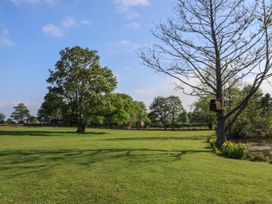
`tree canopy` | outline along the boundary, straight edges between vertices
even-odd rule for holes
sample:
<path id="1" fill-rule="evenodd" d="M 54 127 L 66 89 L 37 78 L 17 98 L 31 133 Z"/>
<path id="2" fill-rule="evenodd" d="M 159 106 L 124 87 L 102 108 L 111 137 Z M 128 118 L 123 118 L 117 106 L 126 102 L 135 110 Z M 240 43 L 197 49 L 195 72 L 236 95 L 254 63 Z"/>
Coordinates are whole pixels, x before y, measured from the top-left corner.
<path id="1" fill-rule="evenodd" d="M 6 116 L 2 113 L 0 113 L 0 124 L 3 124 L 5 122 L 5 118 Z"/>
<path id="2" fill-rule="evenodd" d="M 84 49 L 78 46 L 70 48 L 66 48 L 60 52 L 60 59 L 56 64 L 54 70 L 50 70 L 50 76 L 47 81 L 50 85 L 49 88 L 49 92 L 53 90 L 55 96 L 60 99 L 65 108 L 65 114 L 76 118 L 79 133 L 85 132 L 85 128 L 90 122 L 91 117 L 97 106 L 102 103 L 102 98 L 113 91 L 116 87 L 117 83 L 116 78 L 108 67 L 102 67 L 99 60 L 100 58 L 97 53 L 98 52 L 87 48 Z"/>
<path id="3" fill-rule="evenodd" d="M 166 129 L 169 124 L 173 127 L 174 127 L 177 122 L 184 117 L 183 115 L 185 111 L 182 105 L 182 103 L 178 96 L 170 96 L 168 97 L 156 97 L 152 103 L 149 108 L 150 110 L 149 116 L 150 120 L 154 123 L 158 122 L 162 124 Z"/>
<path id="4" fill-rule="evenodd" d="M 38 118 L 40 122 L 44 122 L 56 124 L 61 120 L 63 119 L 63 116 L 64 104 L 61 97 L 59 97 L 57 91 L 56 93 L 55 89 L 50 89 L 48 93 L 45 95 L 44 100 L 39 110 L 38 111 Z"/>
<path id="5" fill-rule="evenodd" d="M 147 114 L 145 105 L 141 102 L 135 101 L 129 95 L 121 93 L 114 93 L 109 96 L 108 101 L 108 102 L 104 107 L 105 125 L 110 126 L 114 126 L 118 127 L 134 125 L 134 127 L 136 123 L 140 121 L 146 122 L 148 120 L 147 118 Z"/>
<path id="6" fill-rule="evenodd" d="M 11 119 L 12 119 L 18 123 L 25 123 L 30 116 L 30 114 L 29 110 L 25 104 L 24 103 L 20 103 L 16 106 L 14 106 L 14 111 L 11 115 Z"/>
<path id="7" fill-rule="evenodd" d="M 212 96 L 203 96 L 205 97 L 200 97 L 192 106 L 193 110 L 191 113 L 191 121 L 189 122 L 200 123 L 214 124 L 216 115 L 212 112 L 210 110 L 210 101 L 212 98 Z"/>

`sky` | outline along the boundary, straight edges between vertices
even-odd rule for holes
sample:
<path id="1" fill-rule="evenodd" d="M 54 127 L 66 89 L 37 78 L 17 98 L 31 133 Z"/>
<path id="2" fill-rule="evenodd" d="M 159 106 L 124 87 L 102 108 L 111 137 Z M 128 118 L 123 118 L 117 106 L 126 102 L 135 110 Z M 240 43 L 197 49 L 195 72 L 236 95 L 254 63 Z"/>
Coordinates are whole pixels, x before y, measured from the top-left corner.
<path id="1" fill-rule="evenodd" d="M 132 96 L 135 100 L 144 101 L 147 106 L 151 103 L 155 96 L 180 95 L 185 106 L 191 103 L 192 99 L 182 95 L 170 78 L 157 73 L 141 64 L 137 51 L 141 48 L 151 45 L 155 42 L 151 32 L 156 25 L 170 17 L 175 0 L 76 0 L 0 0 L 0 111 L 8 117 L 17 103 L 22 102 L 29 107 L 31 114 L 35 115 L 42 102 L 48 86 L 46 80 L 49 75 L 49 69 L 54 69 L 55 64 L 59 58 L 59 51 L 64 48 L 78 45 L 82 47 L 97 50 L 101 58 L 101 65 L 111 67 L 118 80 L 118 87 L 116 92 L 126 93 Z"/>
<path id="2" fill-rule="evenodd" d="M 151 31 L 160 23 L 170 17 L 177 0 L 0 0 L 0 112 L 4 113 L 8 118 L 13 110 L 13 106 L 23 101 L 29 108 L 31 112 L 35 116 L 47 91 L 47 85 L 46 80 L 49 76 L 49 69 L 54 69 L 54 65 L 59 59 L 59 51 L 67 47 L 79 46 L 96 50 L 101 57 L 101 65 L 111 68 L 118 80 L 118 87 L 115 92 L 126 93 L 132 96 L 135 100 L 142 101 L 148 106 L 156 96 L 163 96 L 176 95 L 180 97 L 187 111 L 196 98 L 182 94 L 181 90 L 175 89 L 176 85 L 172 79 L 164 75 L 157 73 L 141 64 L 137 51 L 142 48 L 151 46 L 155 41 Z M 267 85 L 262 86 L 265 92 L 271 92 L 271 86 Z"/>

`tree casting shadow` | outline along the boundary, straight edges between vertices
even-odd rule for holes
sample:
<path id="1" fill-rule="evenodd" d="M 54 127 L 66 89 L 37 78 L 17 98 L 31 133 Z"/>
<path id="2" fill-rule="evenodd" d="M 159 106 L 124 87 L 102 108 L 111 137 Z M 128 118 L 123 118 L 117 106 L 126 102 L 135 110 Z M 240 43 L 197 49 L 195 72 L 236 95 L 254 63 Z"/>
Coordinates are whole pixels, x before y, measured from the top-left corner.
<path id="1" fill-rule="evenodd" d="M 75 136 L 80 134 L 75 133 L 77 132 L 75 131 L 44 131 L 38 130 L 20 131 L 4 131 L 0 130 L 0 136 L 38 136 L 43 137 L 60 136 L 66 136 L 65 134 L 73 135 L 74 134 Z M 79 135 L 102 135 L 107 133 L 105 132 L 100 132 L 91 131 L 87 132 Z"/>
<path id="2" fill-rule="evenodd" d="M 54 150 L 40 150 L 22 151 L 16 150 L 0 151 L 0 172 L 6 174 L 7 174 L 7 178 L 11 178 L 15 176 L 25 175 L 36 172 L 36 173 L 40 173 L 52 168 L 66 163 L 70 164 L 74 164 L 81 165 L 88 167 L 95 163 L 102 162 L 109 160 L 118 159 L 125 159 L 130 162 L 135 164 L 140 163 L 165 162 L 172 162 L 177 161 L 181 159 L 183 155 L 188 154 L 192 154 L 206 152 L 210 152 L 210 150 L 173 150 L 151 149 L 144 148 L 140 149 L 134 148 L 135 149 L 126 148 L 121 149 L 94 149 L 80 150 L 76 149 Z M 10 176 L 9 171 L 16 171 L 12 175 L 12 177 Z"/>
<path id="3" fill-rule="evenodd" d="M 100 140 L 115 141 L 129 141 L 133 140 L 137 141 L 138 139 L 138 141 L 153 140 L 205 140 L 206 138 L 202 136 L 197 136 L 181 137 L 174 137 L 168 136 L 162 137 L 164 136 L 161 136 L 157 137 L 129 137 L 119 138 L 121 137 L 117 138 L 104 138 Z"/>

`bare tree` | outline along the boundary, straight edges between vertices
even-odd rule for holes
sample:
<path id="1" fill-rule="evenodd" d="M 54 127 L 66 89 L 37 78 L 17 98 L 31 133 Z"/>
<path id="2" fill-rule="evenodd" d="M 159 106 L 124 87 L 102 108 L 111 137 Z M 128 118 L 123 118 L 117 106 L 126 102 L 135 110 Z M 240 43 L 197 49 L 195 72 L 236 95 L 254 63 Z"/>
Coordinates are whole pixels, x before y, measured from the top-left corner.
<path id="1" fill-rule="evenodd" d="M 202 95 L 213 95 L 217 101 L 224 101 L 225 93 L 244 79 L 251 84 L 251 88 L 247 95 L 232 109 L 227 112 L 223 109 L 217 111 L 217 147 L 221 147 L 225 140 L 226 131 L 235 121 L 247 105 L 250 99 L 260 87 L 263 81 L 267 79 L 270 75 L 271 65 L 271 37 L 269 28 L 271 24 L 271 2 L 267 0 L 179 0 L 174 10 L 174 17 L 159 25 L 153 33 L 160 43 L 150 48 L 142 50 L 140 57 L 145 65 L 154 69 L 159 72 L 166 74 L 180 82 L 179 88 L 183 90 L 184 93 L 197 96 Z"/>

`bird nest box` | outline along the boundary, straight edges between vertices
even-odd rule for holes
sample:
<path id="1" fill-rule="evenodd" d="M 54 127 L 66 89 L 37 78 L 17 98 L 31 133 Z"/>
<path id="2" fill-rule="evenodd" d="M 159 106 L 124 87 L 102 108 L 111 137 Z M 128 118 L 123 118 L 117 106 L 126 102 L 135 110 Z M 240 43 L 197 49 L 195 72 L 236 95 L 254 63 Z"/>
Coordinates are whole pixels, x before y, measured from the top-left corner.
<path id="1" fill-rule="evenodd" d="M 224 105 L 223 100 L 217 100 L 219 99 L 215 100 L 217 99 L 212 99 L 210 102 L 210 110 L 216 112 L 224 111 Z"/>

